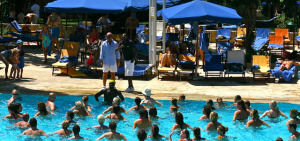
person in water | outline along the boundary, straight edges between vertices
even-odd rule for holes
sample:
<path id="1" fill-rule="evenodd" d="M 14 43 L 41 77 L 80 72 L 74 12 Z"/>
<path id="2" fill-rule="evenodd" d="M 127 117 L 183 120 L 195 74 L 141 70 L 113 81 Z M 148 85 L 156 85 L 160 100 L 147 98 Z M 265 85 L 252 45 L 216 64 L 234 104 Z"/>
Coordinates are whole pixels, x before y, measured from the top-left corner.
<path id="1" fill-rule="evenodd" d="M 250 118 L 251 116 L 252 120 L 248 121 L 246 127 L 247 128 L 250 126 L 256 127 L 260 127 L 261 125 L 265 125 L 269 127 L 271 126 L 269 125 L 265 122 L 259 119 L 259 115 L 257 110 L 256 109 L 252 109 L 250 113 Z"/>
<path id="2" fill-rule="evenodd" d="M 277 105 L 277 102 L 273 100 L 269 103 L 270 110 L 266 111 L 260 118 L 262 118 L 266 116 L 268 116 L 270 118 L 276 118 L 280 116 L 282 116 L 286 118 L 289 118 L 281 111 L 280 111 Z"/>
<path id="3" fill-rule="evenodd" d="M 8 104 L 14 103 L 18 100 L 21 99 L 21 98 L 17 89 L 13 89 L 12 92 L 12 97 L 8 100 Z"/>
<path id="4" fill-rule="evenodd" d="M 177 105 L 177 101 L 178 102 L 176 98 L 172 98 L 171 100 L 171 104 L 172 104 L 170 107 L 170 112 L 172 113 L 176 113 L 177 112 L 179 108 L 183 108 L 181 106 Z"/>
<path id="5" fill-rule="evenodd" d="M 204 106 L 203 111 L 202 109 L 203 114 L 199 119 L 199 120 L 208 119 L 210 118 L 210 114 L 212 110 L 211 109 L 210 107 L 206 106 Z"/>
<path id="6" fill-rule="evenodd" d="M 234 113 L 233 120 L 233 121 L 238 120 L 247 120 L 249 115 L 249 114 L 246 108 L 243 100 L 239 100 L 237 103 L 237 108 L 238 110 Z"/>
<path id="7" fill-rule="evenodd" d="M 112 106 L 111 106 L 102 113 L 104 114 L 108 112 L 112 112 L 113 110 L 113 106 L 119 106 L 120 106 L 121 100 L 119 97 L 115 97 L 113 100 L 112 105 Z M 128 116 L 128 113 L 124 108 L 120 107 L 120 112 L 123 113 L 127 114 Z"/>
<path id="8" fill-rule="evenodd" d="M 54 101 L 55 103 L 56 97 L 57 96 L 53 93 L 50 93 L 49 96 L 48 101 L 45 103 L 46 107 L 49 107 L 51 111 L 54 111 L 56 107 Z"/>
<path id="9" fill-rule="evenodd" d="M 19 127 L 24 128 L 30 127 L 30 123 L 28 122 L 29 118 L 29 114 L 28 113 L 24 113 L 22 116 L 22 118 L 23 120 L 16 123 L 14 125 Z"/>
<path id="10" fill-rule="evenodd" d="M 113 121 L 112 120 L 109 124 L 110 132 L 106 133 L 103 134 L 103 135 L 96 139 L 97 141 L 102 139 L 103 138 L 107 138 L 109 140 L 122 140 L 127 141 L 127 140 L 123 134 L 116 132 L 117 124 Z"/>
<path id="11" fill-rule="evenodd" d="M 215 112 L 211 112 L 210 115 L 210 121 L 212 122 L 208 123 L 206 130 L 216 130 L 218 126 L 222 126 L 222 124 L 217 121 L 218 119 L 218 114 Z"/>
<path id="12" fill-rule="evenodd" d="M 237 102 L 240 100 L 242 100 L 241 96 L 240 95 L 236 95 L 234 99 L 235 104 L 234 102 L 232 106 L 237 106 Z"/>
<path id="13" fill-rule="evenodd" d="M 181 129 L 180 135 L 180 139 L 177 141 L 192 141 L 190 138 L 190 134 L 188 130 L 187 129 L 183 129 L 182 131 Z M 173 130 L 170 134 L 169 139 L 169 141 L 172 141 L 172 135 L 174 132 Z"/>
<path id="14" fill-rule="evenodd" d="M 69 121 L 67 120 L 66 120 L 62 122 L 62 129 L 59 130 L 53 133 L 53 134 L 64 135 L 68 135 L 72 134 L 72 131 L 70 130 L 68 130 L 68 128 L 70 125 Z"/>
<path id="15" fill-rule="evenodd" d="M 193 131 L 194 136 L 193 141 L 197 141 L 206 140 L 205 138 L 201 138 L 201 128 L 199 127 L 195 127 L 194 126 Z"/>
<path id="16" fill-rule="evenodd" d="M 223 101 L 222 97 L 218 97 L 217 99 L 217 103 L 215 103 L 215 107 L 220 108 L 225 108 L 223 107 L 227 106 L 227 104 L 223 102 Z"/>
<path id="17" fill-rule="evenodd" d="M 141 104 L 139 105 L 143 105 L 147 107 L 148 108 L 154 107 L 155 104 L 159 105 L 157 106 L 162 106 L 162 104 L 156 100 L 152 98 L 151 97 L 151 89 L 146 89 L 142 92 L 145 97 L 145 99 L 141 101 Z"/>
<path id="18" fill-rule="evenodd" d="M 38 112 L 36 113 L 34 117 L 41 115 L 44 116 L 51 114 L 54 114 L 55 115 L 53 112 L 46 109 L 46 106 L 44 102 L 39 102 L 37 105 Z"/>
<path id="19" fill-rule="evenodd" d="M 192 129 L 192 128 L 189 124 L 185 123 L 184 124 L 183 118 L 184 120 L 182 113 L 178 112 L 177 114 L 176 112 L 175 118 L 176 124 L 174 124 L 171 130 L 180 129 L 185 129 L 189 128 Z"/>
<path id="20" fill-rule="evenodd" d="M 159 127 L 156 125 L 152 125 L 151 129 L 152 135 L 149 135 L 148 138 L 151 138 L 155 140 L 160 140 L 161 138 L 165 138 L 165 136 L 159 134 Z"/>
<path id="21" fill-rule="evenodd" d="M 147 110 L 144 109 L 140 109 L 139 112 L 140 118 L 136 120 L 135 121 L 133 125 L 133 129 L 137 128 L 142 129 L 146 129 L 151 127 L 151 123 L 152 124 L 150 119 L 148 119 L 148 114 Z"/>
<path id="22" fill-rule="evenodd" d="M 69 138 L 70 139 L 85 139 L 85 138 L 80 136 L 79 134 L 80 130 L 80 126 L 78 125 L 74 125 L 73 130 L 74 136 Z"/>
<path id="23" fill-rule="evenodd" d="M 126 118 L 121 115 L 120 106 L 116 105 L 114 106 L 113 107 L 112 113 L 106 116 L 105 118 L 107 118 L 117 120 L 128 120 Z"/>
<path id="24" fill-rule="evenodd" d="M 291 120 L 287 121 L 286 125 L 291 124 L 300 124 L 300 119 L 296 117 L 300 115 L 300 111 L 299 113 L 298 110 L 294 109 L 291 109 L 289 114 L 290 116 L 290 118 L 293 118 Z"/>
<path id="25" fill-rule="evenodd" d="M 44 136 L 48 137 L 48 136 L 44 131 L 37 128 L 37 120 L 35 118 L 31 118 L 29 122 L 30 123 L 30 127 L 32 128 L 26 130 L 20 135 L 19 136 L 25 135 L 38 136 Z"/>
<path id="26" fill-rule="evenodd" d="M 147 139 L 147 134 L 145 130 L 144 129 L 140 129 L 137 134 L 138 140 L 141 141 L 145 141 L 146 137 Z"/>
<path id="27" fill-rule="evenodd" d="M 78 101 L 74 104 L 76 105 L 76 110 L 72 111 L 75 112 L 73 113 L 79 116 L 91 116 L 91 114 L 87 111 L 86 110 L 84 107 L 83 102 L 82 101 Z"/>
<path id="28" fill-rule="evenodd" d="M 217 127 L 217 132 L 219 136 L 218 135 L 217 140 L 221 140 L 225 138 L 226 138 L 228 137 L 224 134 L 228 131 L 228 127 L 220 126 Z"/>
<path id="29" fill-rule="evenodd" d="M 141 101 L 142 100 L 138 97 L 136 97 L 135 100 L 136 106 L 131 107 L 128 111 L 132 111 L 133 110 L 138 111 L 142 108 L 147 109 L 145 110 L 149 110 L 146 106 L 142 106 L 140 105 Z"/>
<path id="30" fill-rule="evenodd" d="M 97 118 L 99 125 L 97 125 L 87 128 L 88 129 L 94 128 L 100 130 L 105 130 L 109 129 L 109 127 L 104 125 L 105 119 L 105 117 L 104 116 L 100 114 L 100 116 L 99 114 Z"/>
<path id="31" fill-rule="evenodd" d="M 107 89 L 103 89 L 99 92 L 95 94 L 95 100 L 98 101 L 99 101 L 98 97 L 102 95 L 104 95 L 104 103 L 111 105 L 113 101 L 113 98 L 118 97 L 122 100 L 120 101 L 124 101 L 124 97 L 123 97 L 122 93 L 115 88 L 115 80 L 110 80 L 109 83 L 109 88 Z"/>
<path id="32" fill-rule="evenodd" d="M 295 139 L 299 138 L 300 134 L 300 132 L 299 132 L 295 129 L 297 129 L 297 124 L 289 124 L 288 127 L 289 132 L 292 133 L 291 137 L 289 137 Z"/>

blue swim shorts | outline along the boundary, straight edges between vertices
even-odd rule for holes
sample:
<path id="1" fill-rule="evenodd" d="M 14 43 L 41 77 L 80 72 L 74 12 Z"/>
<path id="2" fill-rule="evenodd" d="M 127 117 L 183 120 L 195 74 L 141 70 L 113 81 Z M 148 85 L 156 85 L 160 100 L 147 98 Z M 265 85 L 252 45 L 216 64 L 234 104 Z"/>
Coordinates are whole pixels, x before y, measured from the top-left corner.
<path id="1" fill-rule="evenodd" d="M 51 33 L 51 37 L 53 38 L 57 38 L 55 39 L 59 38 L 60 30 L 60 28 L 58 27 L 54 28 L 52 28 L 50 29 Z"/>

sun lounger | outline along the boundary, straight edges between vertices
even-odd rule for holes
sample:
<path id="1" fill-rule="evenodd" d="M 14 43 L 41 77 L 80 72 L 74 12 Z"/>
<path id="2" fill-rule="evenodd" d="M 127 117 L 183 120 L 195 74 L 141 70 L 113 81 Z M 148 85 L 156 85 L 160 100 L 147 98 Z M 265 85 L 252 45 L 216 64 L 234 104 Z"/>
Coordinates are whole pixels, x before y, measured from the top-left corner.
<path id="1" fill-rule="evenodd" d="M 288 70 L 281 71 L 279 70 L 281 65 L 281 63 L 276 62 L 276 64 L 274 68 L 275 69 L 271 69 L 270 72 L 275 78 L 283 78 L 286 82 L 290 82 L 292 78 L 296 71 L 296 66 L 294 65 Z"/>
<path id="2" fill-rule="evenodd" d="M 229 74 L 242 74 L 242 77 L 246 78 L 245 77 L 245 53 L 243 51 L 239 50 L 235 51 L 227 51 L 227 57 L 226 61 L 227 60 L 226 64 L 225 75 L 225 77 L 227 73 L 229 78 Z M 234 67 L 239 67 L 237 68 Z"/>
<path id="3" fill-rule="evenodd" d="M 237 45 L 243 46 L 244 41 L 246 36 L 246 28 L 237 28 L 237 38 L 236 36 L 235 40 L 237 43 Z"/>
<path id="4" fill-rule="evenodd" d="M 181 54 L 179 57 L 179 64 L 176 70 L 178 74 L 179 79 L 182 73 L 188 73 L 192 74 L 192 78 L 193 78 L 196 68 L 196 63 L 195 65 L 196 58 L 193 56 L 189 56 Z"/>
<path id="5" fill-rule="evenodd" d="M 265 75 L 267 76 L 269 81 L 270 81 L 270 71 L 269 73 L 270 67 L 270 56 L 254 55 L 252 57 L 252 65 L 251 70 L 253 75 L 253 79 L 255 82 L 255 77 L 256 75 L 260 75 L 265 77 Z"/>
<path id="6" fill-rule="evenodd" d="M 148 76 L 151 75 L 152 75 L 152 67 L 155 65 L 151 64 L 136 64 L 134 68 L 133 76 L 145 76 L 146 78 L 146 80 L 148 80 Z M 118 70 L 116 74 L 119 74 L 123 75 L 125 74 L 125 70 L 124 66 L 120 66 L 122 67 L 118 67 Z"/>
<path id="7" fill-rule="evenodd" d="M 223 29 L 219 28 L 217 33 L 216 40 L 216 50 L 218 50 L 218 46 L 221 45 L 222 45 L 222 49 L 225 45 L 226 48 L 228 44 L 229 43 L 231 34 L 230 33 L 230 29 Z M 225 37 L 223 39 L 219 39 L 218 36 L 221 35 Z M 223 42 L 225 44 L 220 44 L 219 42 Z"/>
<path id="8" fill-rule="evenodd" d="M 70 75 L 69 76 L 74 78 L 83 77 L 87 77 L 87 75 L 78 71 L 77 71 L 73 68 L 60 68 L 60 71 L 64 74 Z"/>
<path id="9" fill-rule="evenodd" d="M 275 28 L 275 36 L 279 36 L 283 37 L 283 45 L 288 45 L 290 41 L 289 36 L 289 29 L 285 29 Z"/>
<path id="10" fill-rule="evenodd" d="M 204 66 L 203 70 L 205 73 L 205 77 L 208 77 L 210 72 L 211 73 L 214 74 L 210 76 L 223 76 L 223 74 L 224 68 L 222 62 L 221 64 L 222 60 L 222 55 L 214 54 L 205 54 L 204 61 Z M 213 73 L 216 72 L 218 73 Z"/>
<path id="11" fill-rule="evenodd" d="M 256 36 L 255 40 L 252 45 L 252 47 L 254 50 L 255 51 L 261 50 L 269 41 L 270 29 L 271 28 L 257 28 L 256 31 Z"/>
<path id="12" fill-rule="evenodd" d="M 270 39 L 269 42 L 268 49 L 270 49 L 270 53 L 271 52 L 275 54 L 282 55 L 282 53 L 284 49 L 283 41 L 283 37 L 282 36 L 278 36 L 270 35 L 269 38 Z"/>

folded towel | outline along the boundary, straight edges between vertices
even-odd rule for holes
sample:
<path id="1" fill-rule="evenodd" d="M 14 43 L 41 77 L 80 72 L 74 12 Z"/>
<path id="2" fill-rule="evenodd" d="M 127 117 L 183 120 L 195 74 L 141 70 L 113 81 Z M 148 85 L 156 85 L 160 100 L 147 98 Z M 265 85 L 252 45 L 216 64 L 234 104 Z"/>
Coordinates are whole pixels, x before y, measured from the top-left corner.
<path id="1" fill-rule="evenodd" d="M 260 66 L 256 64 L 252 66 L 251 69 L 260 69 Z"/>

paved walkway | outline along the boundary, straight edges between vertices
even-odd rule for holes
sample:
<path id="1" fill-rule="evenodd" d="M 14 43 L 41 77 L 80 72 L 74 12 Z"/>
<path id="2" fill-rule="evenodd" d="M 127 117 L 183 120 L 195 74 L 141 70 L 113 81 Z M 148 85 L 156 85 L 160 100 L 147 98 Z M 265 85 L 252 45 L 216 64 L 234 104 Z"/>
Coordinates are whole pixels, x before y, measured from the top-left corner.
<path id="1" fill-rule="evenodd" d="M 232 101 L 234 96 L 240 94 L 244 100 L 245 99 L 251 100 L 251 102 L 268 102 L 274 99 L 281 102 L 300 103 L 300 86 L 295 78 L 291 83 L 278 82 L 279 84 L 273 82 L 269 83 L 265 80 L 259 80 L 255 82 L 252 81 L 252 75 L 248 72 L 246 76 L 246 82 L 241 78 L 234 78 L 230 79 L 226 78 L 212 78 L 201 80 L 189 80 L 191 81 L 184 80 L 180 81 L 164 80 L 157 80 L 157 76 L 150 80 L 134 80 L 135 92 L 131 93 L 124 93 L 125 96 L 133 98 L 137 96 L 142 96 L 141 91 L 147 88 L 152 88 L 153 97 L 160 99 L 164 99 L 168 100 L 173 97 L 177 97 L 181 94 L 185 94 L 187 99 L 192 100 L 206 100 L 211 98 L 215 101 L 218 96 L 222 97 L 226 101 Z M 42 49 L 32 49 L 28 48 L 26 51 L 26 66 L 24 69 L 24 79 L 16 81 L 10 80 L 4 80 L 4 64 L 0 62 L 0 93 L 10 93 L 13 87 L 20 87 L 21 93 L 28 94 L 47 94 L 50 92 L 54 92 L 60 95 L 92 95 L 98 92 L 102 86 L 102 80 L 94 78 L 71 78 L 67 76 L 51 76 L 52 69 L 50 64 L 54 62 L 53 55 L 50 57 L 48 65 L 43 65 L 43 60 Z M 127 87 L 127 80 L 117 80 L 116 87 L 123 92 Z M 204 75 L 202 72 L 200 76 Z"/>

